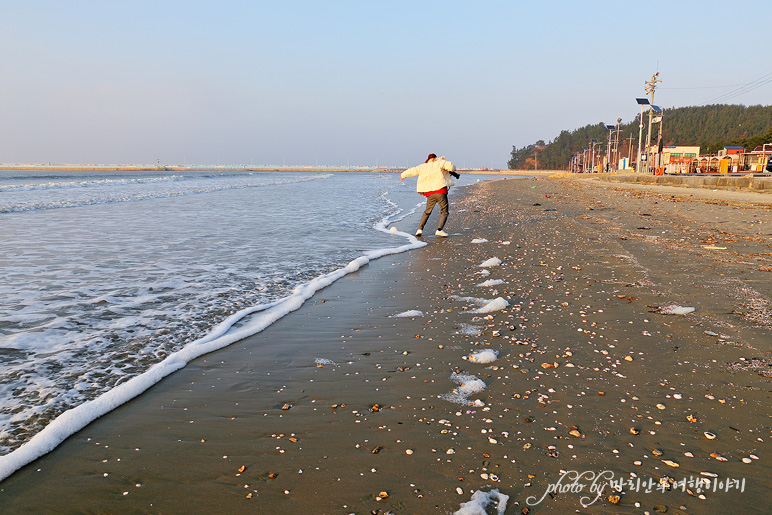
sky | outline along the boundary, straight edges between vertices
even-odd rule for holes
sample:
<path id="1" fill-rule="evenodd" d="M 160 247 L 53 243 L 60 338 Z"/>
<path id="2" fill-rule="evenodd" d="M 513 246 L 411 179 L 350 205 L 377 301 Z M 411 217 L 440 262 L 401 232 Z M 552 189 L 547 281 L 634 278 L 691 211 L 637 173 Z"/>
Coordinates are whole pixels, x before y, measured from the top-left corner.
<path id="1" fill-rule="evenodd" d="M 0 163 L 309 165 L 330 166 L 410 166 L 423 162 L 428 152 L 443 155 L 460 167 L 505 168 L 513 147 L 522 147 L 589 124 L 631 121 L 640 110 L 634 98 L 644 96 L 644 82 L 660 71 L 654 103 L 666 108 L 717 103 L 772 105 L 771 2 L 767 0 L 724 2 L 708 0 L 630 2 L 589 0 L 391 1 L 148 1 L 0 0 Z"/>

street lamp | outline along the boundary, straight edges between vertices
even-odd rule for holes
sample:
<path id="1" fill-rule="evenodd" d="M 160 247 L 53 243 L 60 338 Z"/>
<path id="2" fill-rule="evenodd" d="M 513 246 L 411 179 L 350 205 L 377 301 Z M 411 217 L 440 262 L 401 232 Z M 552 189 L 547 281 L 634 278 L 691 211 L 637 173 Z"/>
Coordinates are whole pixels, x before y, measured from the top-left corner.
<path id="1" fill-rule="evenodd" d="M 594 173 L 595 165 L 595 146 L 598 142 L 597 139 L 592 138 L 594 139 L 591 139 L 592 147 L 591 168 L 591 173 Z"/>
<path id="2" fill-rule="evenodd" d="M 609 134 L 607 148 L 607 163 L 606 170 L 609 171 L 611 162 L 611 142 L 612 136 L 615 126 L 607 124 L 605 126 L 608 131 L 609 129 Z"/>
<path id="3" fill-rule="evenodd" d="M 659 123 L 659 127 L 657 143 L 657 161 L 655 164 L 656 167 L 662 167 L 661 159 L 662 159 L 659 151 L 662 138 L 662 124 L 664 116 L 664 110 L 660 107 L 652 104 L 651 107 L 653 111 L 657 113 L 657 117 L 653 119 L 653 123 Z"/>
<path id="4" fill-rule="evenodd" d="M 636 159 L 636 173 L 641 173 L 641 168 L 640 164 L 641 158 L 642 131 L 644 125 L 643 122 L 643 105 L 650 105 L 649 99 L 645 98 L 636 98 L 637 103 L 640 105 L 639 135 L 638 146 L 638 153 Z"/>

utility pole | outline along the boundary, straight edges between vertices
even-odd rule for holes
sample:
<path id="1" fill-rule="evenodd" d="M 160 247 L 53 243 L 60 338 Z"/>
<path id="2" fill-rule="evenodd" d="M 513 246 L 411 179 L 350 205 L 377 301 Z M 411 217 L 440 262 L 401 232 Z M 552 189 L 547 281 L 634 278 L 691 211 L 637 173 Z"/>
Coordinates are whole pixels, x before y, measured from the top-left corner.
<path id="1" fill-rule="evenodd" d="M 658 78 L 660 74 L 657 71 L 652 77 L 650 81 L 646 83 L 645 92 L 651 96 L 649 110 L 649 122 L 647 138 L 646 153 L 646 171 L 648 171 L 651 137 L 651 130 L 653 111 L 654 93 L 658 82 L 662 82 L 662 80 Z"/>
<path id="2" fill-rule="evenodd" d="M 631 167 L 632 159 L 631 161 L 632 153 L 632 147 L 633 133 L 631 133 L 629 138 L 626 139 L 630 140 L 628 142 L 628 165 L 630 165 Z"/>

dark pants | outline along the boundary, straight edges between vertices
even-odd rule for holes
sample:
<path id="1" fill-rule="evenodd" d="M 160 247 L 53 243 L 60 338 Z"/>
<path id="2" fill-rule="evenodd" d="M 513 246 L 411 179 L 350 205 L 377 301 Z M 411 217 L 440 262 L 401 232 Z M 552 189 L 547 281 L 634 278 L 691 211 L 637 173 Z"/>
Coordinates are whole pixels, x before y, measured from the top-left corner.
<path id="1" fill-rule="evenodd" d="M 436 193 L 427 197 L 426 208 L 420 221 L 419 229 L 423 230 L 424 227 L 436 203 L 439 204 L 441 212 L 438 228 L 438 230 L 442 230 L 448 217 L 449 211 L 449 206 L 447 196 L 447 194 L 441 193 Z"/>

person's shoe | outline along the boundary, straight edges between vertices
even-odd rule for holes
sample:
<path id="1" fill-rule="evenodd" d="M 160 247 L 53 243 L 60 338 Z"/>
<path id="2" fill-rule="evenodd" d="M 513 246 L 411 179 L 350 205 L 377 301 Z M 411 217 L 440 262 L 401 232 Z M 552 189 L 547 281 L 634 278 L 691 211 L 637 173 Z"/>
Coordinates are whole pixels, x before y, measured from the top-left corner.
<path id="1" fill-rule="evenodd" d="M 418 237 L 422 236 L 423 232 L 422 229 L 418 229 L 415 234 L 416 237 Z"/>
<path id="2" fill-rule="evenodd" d="M 448 233 L 447 233 L 440 229 L 439 229 L 435 232 L 435 236 L 442 237 L 448 237 Z"/>

